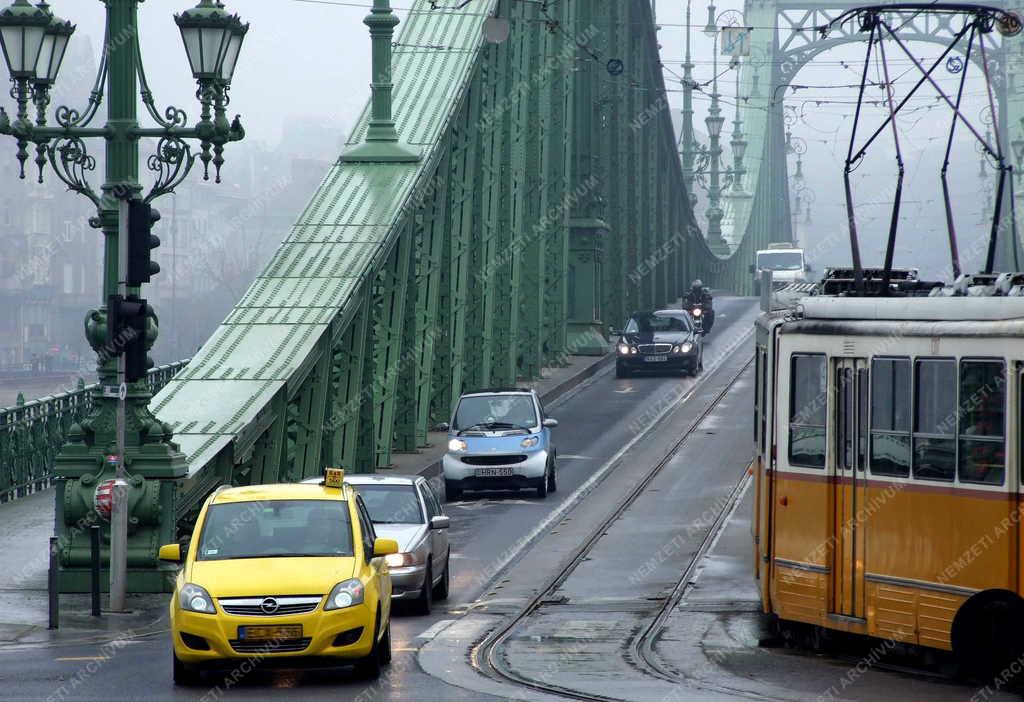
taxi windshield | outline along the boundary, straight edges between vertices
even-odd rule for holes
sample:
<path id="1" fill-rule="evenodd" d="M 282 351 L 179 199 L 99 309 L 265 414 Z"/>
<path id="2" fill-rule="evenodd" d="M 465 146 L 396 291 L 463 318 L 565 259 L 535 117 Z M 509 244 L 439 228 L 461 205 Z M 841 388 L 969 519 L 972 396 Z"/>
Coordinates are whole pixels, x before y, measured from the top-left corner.
<path id="1" fill-rule="evenodd" d="M 475 430 L 499 430 L 516 429 L 528 431 L 538 424 L 537 416 L 532 397 L 526 394 L 518 395 L 504 394 L 502 395 L 481 395 L 462 398 L 457 409 L 453 426 L 456 431 Z"/>
<path id="2" fill-rule="evenodd" d="M 214 504 L 207 510 L 196 560 L 218 560 L 252 558 L 293 557 L 332 557 L 353 556 L 352 532 L 347 504 L 339 500 L 267 500 L 267 501 Z"/>

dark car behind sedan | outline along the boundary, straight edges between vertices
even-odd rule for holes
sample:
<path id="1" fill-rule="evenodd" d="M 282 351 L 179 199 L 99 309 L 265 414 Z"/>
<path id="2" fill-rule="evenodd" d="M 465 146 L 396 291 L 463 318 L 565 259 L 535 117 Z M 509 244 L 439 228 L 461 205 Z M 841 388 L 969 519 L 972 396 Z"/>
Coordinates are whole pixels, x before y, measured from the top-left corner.
<path id="1" fill-rule="evenodd" d="M 633 314 L 621 331 L 612 331 L 621 337 L 616 346 L 616 377 L 621 378 L 627 377 L 636 371 L 671 371 L 694 375 L 703 369 L 703 335 L 696 327 L 689 313 L 684 310 L 673 309 L 650 312 L 638 312 Z"/>

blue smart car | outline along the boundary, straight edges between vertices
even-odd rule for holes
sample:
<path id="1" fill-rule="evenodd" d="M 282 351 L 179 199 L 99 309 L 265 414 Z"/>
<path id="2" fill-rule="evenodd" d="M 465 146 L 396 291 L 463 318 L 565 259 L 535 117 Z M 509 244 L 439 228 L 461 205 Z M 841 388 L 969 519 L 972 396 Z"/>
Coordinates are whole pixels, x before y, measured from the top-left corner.
<path id="1" fill-rule="evenodd" d="M 458 500 L 464 490 L 534 489 L 541 498 L 556 490 L 556 451 L 552 443 L 551 430 L 558 425 L 557 420 L 546 416 L 538 397 L 532 389 L 497 389 L 474 392 L 462 395 L 450 423 L 441 425 L 449 434 L 448 451 L 443 460 L 443 470 L 448 500 Z"/>

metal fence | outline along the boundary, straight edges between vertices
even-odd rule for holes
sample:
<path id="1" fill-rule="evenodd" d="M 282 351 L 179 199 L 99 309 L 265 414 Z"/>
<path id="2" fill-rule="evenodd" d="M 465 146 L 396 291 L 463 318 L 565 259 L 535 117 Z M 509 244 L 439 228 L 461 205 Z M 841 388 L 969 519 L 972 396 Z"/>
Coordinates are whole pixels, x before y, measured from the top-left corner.
<path id="1" fill-rule="evenodd" d="M 93 404 L 93 392 L 99 385 L 86 386 L 80 378 L 78 389 L 65 393 L 45 397 L 5 409 L 0 409 L 0 503 L 19 498 L 49 486 L 53 476 L 54 459 L 65 442 L 68 430 L 76 422 L 88 416 Z M 151 392 L 156 393 L 179 371 L 187 365 L 188 359 L 152 369 L 148 374 L 147 383 Z"/>

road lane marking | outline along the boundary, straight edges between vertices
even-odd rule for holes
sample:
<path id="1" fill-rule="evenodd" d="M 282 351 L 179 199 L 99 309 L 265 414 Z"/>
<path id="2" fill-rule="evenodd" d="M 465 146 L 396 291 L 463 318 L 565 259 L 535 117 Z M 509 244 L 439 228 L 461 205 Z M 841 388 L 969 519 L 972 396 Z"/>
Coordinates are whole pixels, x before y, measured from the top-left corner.
<path id="1" fill-rule="evenodd" d="M 79 657 L 59 657 L 54 660 L 59 661 L 78 662 L 91 661 L 102 661 L 108 659 L 101 656 L 81 656 Z"/>
<path id="2" fill-rule="evenodd" d="M 457 620 L 449 619 L 436 621 L 435 623 L 414 638 L 419 639 L 430 640 L 434 638 L 443 630 L 455 622 Z"/>
<path id="3" fill-rule="evenodd" d="M 559 455 L 558 458 L 560 460 L 594 460 L 590 457 L 581 455 Z"/>
<path id="4" fill-rule="evenodd" d="M 666 406 L 623 446 L 584 482 L 542 520 L 527 534 L 519 539 L 503 552 L 481 575 L 488 574 L 483 578 L 478 576 L 477 581 L 485 592 L 509 564 L 577 506 L 607 475 L 630 450 L 656 428 L 664 418 L 696 395 L 698 390 L 746 344 L 754 337 L 754 331 L 752 327 L 733 340 L 727 353 L 715 363 L 707 368 L 683 393 Z"/>

